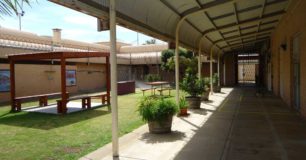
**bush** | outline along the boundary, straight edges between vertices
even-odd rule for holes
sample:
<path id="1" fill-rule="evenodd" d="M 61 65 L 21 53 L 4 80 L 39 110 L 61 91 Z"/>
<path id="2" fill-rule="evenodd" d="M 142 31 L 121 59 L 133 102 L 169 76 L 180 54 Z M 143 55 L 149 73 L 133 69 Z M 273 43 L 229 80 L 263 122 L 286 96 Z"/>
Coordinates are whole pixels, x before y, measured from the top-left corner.
<path id="1" fill-rule="evenodd" d="M 209 88 L 210 88 L 210 77 L 204 77 L 204 84 L 206 89 Z"/>
<path id="2" fill-rule="evenodd" d="M 173 100 L 165 99 L 161 99 L 150 97 L 144 97 L 140 102 L 138 111 L 140 115 L 144 121 L 162 121 L 166 119 L 170 116 L 172 116 L 178 112 L 178 107 L 174 101 Z"/>
<path id="3" fill-rule="evenodd" d="M 175 54 L 175 50 L 171 49 L 167 49 L 167 50 L 162 51 L 161 58 L 161 67 L 163 70 L 170 71 L 174 71 L 175 67 L 175 58 L 174 60 Z M 193 56 L 192 52 L 187 50 L 183 48 L 180 48 L 179 51 L 179 59 L 180 65 L 182 68 L 186 68 L 183 66 L 186 66 L 186 60 L 191 59 Z"/>
<path id="4" fill-rule="evenodd" d="M 184 109 L 188 107 L 187 104 L 187 100 L 186 102 L 185 96 L 182 96 L 180 99 L 179 103 L 179 107 L 180 109 Z"/>
<path id="5" fill-rule="evenodd" d="M 161 80 L 161 77 L 157 74 L 150 74 L 146 75 L 144 79 L 145 79 L 146 82 L 150 82 L 159 81 Z"/>
<path id="6" fill-rule="evenodd" d="M 204 81 L 203 79 L 199 79 L 196 74 L 192 74 L 187 72 L 180 85 L 180 87 L 192 97 L 197 97 L 199 96 L 205 92 L 205 86 Z"/>
<path id="7" fill-rule="evenodd" d="M 213 74 L 213 78 L 212 82 L 213 80 L 213 85 L 216 86 L 218 84 L 219 78 L 218 74 L 216 73 Z"/>

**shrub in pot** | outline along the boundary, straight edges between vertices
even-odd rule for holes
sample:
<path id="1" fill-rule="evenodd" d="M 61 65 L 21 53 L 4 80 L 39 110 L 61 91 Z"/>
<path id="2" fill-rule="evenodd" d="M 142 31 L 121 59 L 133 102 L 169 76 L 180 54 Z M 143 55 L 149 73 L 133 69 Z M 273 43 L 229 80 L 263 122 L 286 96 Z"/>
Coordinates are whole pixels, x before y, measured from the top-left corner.
<path id="1" fill-rule="evenodd" d="M 188 107 L 187 102 L 184 96 L 183 95 L 180 99 L 179 104 L 180 111 L 179 115 L 182 116 L 187 116 L 188 115 L 187 110 Z"/>
<path id="2" fill-rule="evenodd" d="M 139 109 L 138 110 L 143 120 L 148 122 L 149 130 L 150 133 L 167 133 L 171 132 L 172 120 L 173 115 L 175 115 L 178 111 L 178 107 L 174 101 L 169 99 L 160 99 L 152 97 L 144 97 L 141 101 L 139 105 Z"/>
<path id="3" fill-rule="evenodd" d="M 182 81 L 180 85 L 182 89 L 183 90 L 189 94 L 191 96 L 186 97 L 186 101 L 187 100 L 189 104 L 189 108 L 198 109 L 200 108 L 201 100 L 201 95 L 204 93 L 205 89 L 204 80 L 197 77 L 196 73 L 191 70 L 192 69 L 187 69 L 186 72 L 185 76 Z"/>
<path id="4" fill-rule="evenodd" d="M 219 77 L 217 73 L 216 72 L 213 76 L 213 92 L 219 93 L 220 91 L 221 93 L 221 88 L 218 84 L 219 80 Z"/>
<path id="5" fill-rule="evenodd" d="M 210 89 L 210 78 L 209 77 L 205 77 L 204 80 L 204 84 L 205 88 L 203 93 L 201 97 L 201 100 L 206 101 L 210 100 L 209 99 Z"/>

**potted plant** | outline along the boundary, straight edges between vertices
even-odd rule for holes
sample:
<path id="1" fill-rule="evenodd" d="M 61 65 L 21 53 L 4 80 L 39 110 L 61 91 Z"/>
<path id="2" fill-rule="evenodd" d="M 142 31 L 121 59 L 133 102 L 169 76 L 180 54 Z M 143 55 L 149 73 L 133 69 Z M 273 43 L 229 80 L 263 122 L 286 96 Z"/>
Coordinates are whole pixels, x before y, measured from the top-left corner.
<path id="1" fill-rule="evenodd" d="M 174 101 L 169 99 L 160 99 L 152 97 L 144 97 L 140 102 L 138 111 L 141 116 L 143 120 L 148 122 L 149 132 L 152 133 L 167 133 L 171 132 L 172 120 L 173 115 L 175 115 L 178 111 L 178 107 Z"/>
<path id="2" fill-rule="evenodd" d="M 210 89 L 210 81 L 209 77 L 205 77 L 204 80 L 204 84 L 205 88 L 203 93 L 201 97 L 201 100 L 206 101 L 210 100 L 209 99 Z"/>
<path id="3" fill-rule="evenodd" d="M 218 84 L 219 80 L 219 77 L 217 73 L 216 72 L 213 76 L 213 92 L 219 93 L 220 91 L 221 93 L 221 88 Z"/>
<path id="4" fill-rule="evenodd" d="M 180 113 L 179 115 L 182 116 L 187 116 L 188 115 L 187 111 L 188 105 L 187 107 L 187 102 L 184 96 L 183 95 L 180 99 L 179 103 Z"/>
<path id="5" fill-rule="evenodd" d="M 186 101 L 187 100 L 189 104 L 189 108 L 198 109 L 200 108 L 201 100 L 201 96 L 205 90 L 204 80 L 197 77 L 196 72 L 192 71 L 192 69 L 188 68 L 186 71 L 185 77 L 183 79 L 180 85 L 181 85 L 182 90 L 183 90 L 189 94 L 191 96 L 186 97 Z"/>

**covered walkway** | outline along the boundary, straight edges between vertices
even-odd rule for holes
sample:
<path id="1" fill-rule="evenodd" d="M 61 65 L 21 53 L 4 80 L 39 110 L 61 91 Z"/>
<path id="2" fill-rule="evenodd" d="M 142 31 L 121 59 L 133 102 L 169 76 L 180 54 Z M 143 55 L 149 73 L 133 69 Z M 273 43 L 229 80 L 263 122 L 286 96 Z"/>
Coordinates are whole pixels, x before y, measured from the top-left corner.
<path id="1" fill-rule="evenodd" d="M 306 123 L 302 121 L 296 113 L 288 108 L 281 99 L 273 96 L 267 95 L 263 97 L 256 97 L 254 88 L 235 88 L 231 94 L 226 99 L 222 106 L 219 107 L 217 111 L 215 111 L 209 119 L 197 132 L 197 133 L 179 153 L 175 159 L 199 159 L 201 156 L 208 160 L 216 159 L 243 160 L 252 160 L 258 159 L 262 160 L 283 159 L 304 159 L 306 155 L 305 151 L 306 147 Z"/>
<path id="2" fill-rule="evenodd" d="M 226 88 L 221 91 L 224 93 L 214 94 L 211 98 L 212 102 L 202 103 L 201 110 L 193 110 L 188 118 L 183 118 L 179 117 L 174 120 L 173 129 L 173 133 L 169 135 L 157 135 L 149 134 L 146 125 L 124 136 L 120 139 L 121 153 L 119 159 L 176 159 L 180 160 L 189 159 L 195 159 L 218 160 L 222 159 L 237 160 L 250 160 L 299 159 L 303 159 L 306 155 L 306 123 L 279 98 L 268 94 L 262 97 L 257 97 L 255 88 L 247 87 L 239 88 Z M 86 156 L 82 159 L 113 159 L 111 152 L 111 143 Z"/>

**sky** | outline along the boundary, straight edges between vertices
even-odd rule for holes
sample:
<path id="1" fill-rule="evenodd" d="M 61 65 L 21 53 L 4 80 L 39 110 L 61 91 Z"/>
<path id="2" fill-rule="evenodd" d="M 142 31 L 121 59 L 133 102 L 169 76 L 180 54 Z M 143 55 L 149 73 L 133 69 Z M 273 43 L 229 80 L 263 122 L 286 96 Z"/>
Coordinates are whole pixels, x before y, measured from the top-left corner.
<path id="1" fill-rule="evenodd" d="M 109 41 L 109 31 L 97 32 L 97 19 L 93 17 L 87 15 L 67 8 L 53 3 L 46 0 L 32 0 L 31 5 L 32 6 L 24 5 L 24 9 L 25 13 L 21 20 L 22 24 L 22 31 L 30 32 L 45 36 L 52 36 L 52 28 L 58 28 L 62 29 L 62 39 L 69 39 L 86 42 L 95 43 L 93 42 Z M 130 43 L 137 46 L 137 32 L 128 29 L 123 27 L 117 26 L 117 40 L 123 42 Z M 0 17 L 0 26 L 2 27 L 19 30 L 19 21 L 17 16 L 13 15 L 14 16 L 4 16 Z M 153 39 L 154 38 L 138 33 L 139 44 L 143 44 L 147 40 Z M 164 43 L 161 41 L 157 40 L 157 43 Z"/>

